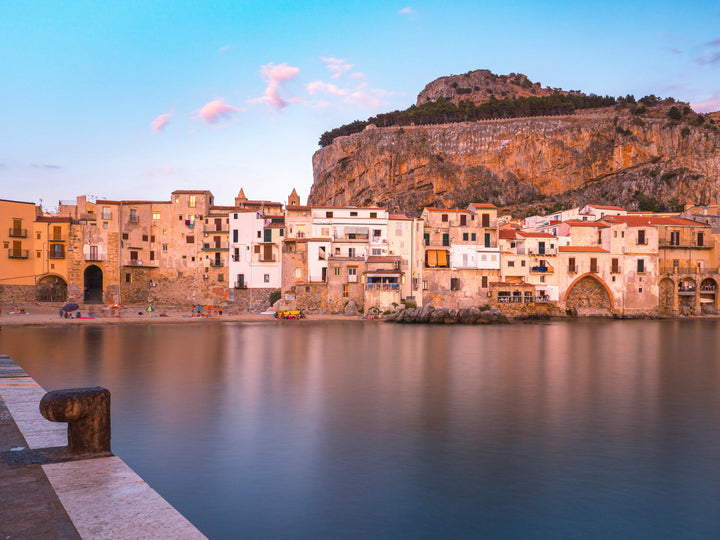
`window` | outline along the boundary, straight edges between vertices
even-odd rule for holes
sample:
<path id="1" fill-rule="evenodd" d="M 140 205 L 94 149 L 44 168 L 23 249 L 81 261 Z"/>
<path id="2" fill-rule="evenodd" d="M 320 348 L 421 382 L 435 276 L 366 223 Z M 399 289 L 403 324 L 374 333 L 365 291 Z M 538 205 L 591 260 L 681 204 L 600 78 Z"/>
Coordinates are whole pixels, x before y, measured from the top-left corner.
<path id="1" fill-rule="evenodd" d="M 130 251 L 130 257 L 131 261 L 137 261 L 138 259 L 138 252 L 136 251 Z"/>
<path id="2" fill-rule="evenodd" d="M 471 241 L 474 242 L 476 241 L 476 233 L 471 233 Z"/>
<path id="3" fill-rule="evenodd" d="M 259 229 L 257 232 L 257 238 L 262 238 L 262 233 Z"/>
<path id="4" fill-rule="evenodd" d="M 482 215 L 482 220 L 481 225 L 484 227 L 489 227 L 490 225 L 490 214 L 485 213 L 483 214 Z"/>
<path id="5" fill-rule="evenodd" d="M 269 283 L 270 281 L 270 275 L 268 274 L 264 274 L 264 283 Z"/>
<path id="6" fill-rule="evenodd" d="M 673 246 L 677 246 L 681 243 L 679 239 L 680 235 L 679 231 L 671 231 L 670 236 L 670 245 Z"/>
<path id="7" fill-rule="evenodd" d="M 463 214 L 461 215 L 460 216 L 460 226 L 467 226 L 467 216 Z"/>
<path id="8" fill-rule="evenodd" d="M 108 220 L 112 219 L 112 215 L 111 210 L 109 207 L 102 207 L 101 212 L 101 216 L 103 220 Z"/>
<path id="9" fill-rule="evenodd" d="M 143 242 L 147 242 L 148 240 L 148 235 L 144 234 L 146 235 L 142 235 L 142 240 Z"/>
<path id="10" fill-rule="evenodd" d="M 611 273 L 615 274 L 619 273 L 619 259 L 617 258 L 612 258 L 611 263 Z"/>
<path id="11" fill-rule="evenodd" d="M 272 229 L 267 228 L 265 229 L 264 230 L 264 234 L 263 241 L 266 242 L 272 242 Z"/>
<path id="12" fill-rule="evenodd" d="M 348 284 L 344 284 L 343 287 L 343 298 L 348 298 L 349 296 L 349 286 Z"/>
<path id="13" fill-rule="evenodd" d="M 260 247 L 259 245 L 255 245 L 254 248 L 254 252 L 255 254 L 259 254 L 260 252 Z"/>
<path id="14" fill-rule="evenodd" d="M 128 233 L 123 233 L 122 235 L 122 239 L 125 240 L 129 239 L 128 238 Z"/>
<path id="15" fill-rule="evenodd" d="M 546 276 L 542 275 L 540 277 L 540 282 L 543 283 L 545 282 L 545 277 Z"/>
<path id="16" fill-rule="evenodd" d="M 526 266 L 526 262 L 525 260 L 521 260 L 521 267 L 525 267 Z"/>
<path id="17" fill-rule="evenodd" d="M 638 236 L 637 245 L 646 245 L 646 239 L 645 230 L 638 230 Z"/>
<path id="18" fill-rule="evenodd" d="M 460 288 L 460 283 L 458 278 L 451 278 L 450 282 L 450 289 L 453 291 L 458 291 Z"/>
<path id="19" fill-rule="evenodd" d="M 515 261 L 510 260 L 508 261 L 507 262 L 507 266 L 510 267 L 514 267 L 515 265 Z"/>
<path id="20" fill-rule="evenodd" d="M 702 232 L 698 232 L 697 235 L 697 246 L 701 247 L 704 246 L 704 233 Z"/>
<path id="21" fill-rule="evenodd" d="M 375 256 L 381 256 L 382 254 L 382 250 L 380 249 L 372 249 L 372 255 Z"/>
<path id="22" fill-rule="evenodd" d="M 326 213 L 325 217 L 328 218 L 332 218 L 333 216 L 333 212 L 331 211 L 326 211 Z"/>
<path id="23" fill-rule="evenodd" d="M 491 247 L 490 233 L 485 233 L 484 236 L 484 246 L 487 247 Z M 513 242 L 512 248 L 513 247 L 515 247 Z"/>
<path id="24" fill-rule="evenodd" d="M 155 220 L 159 220 L 160 218 L 160 212 L 152 212 L 152 219 Z"/>
<path id="25" fill-rule="evenodd" d="M 279 235 L 280 237 L 284 237 L 284 229 L 280 228 L 282 229 L 279 229 Z"/>
<path id="26" fill-rule="evenodd" d="M 150 237 L 150 241 L 151 243 L 155 243 L 156 239 L 155 241 L 155 235 L 151 235 Z"/>
<path id="27" fill-rule="evenodd" d="M 41 233 L 39 232 L 36 233 L 36 237 L 39 241 L 41 238 Z"/>
<path id="28" fill-rule="evenodd" d="M 353 217 L 357 217 L 358 214 L 357 211 L 350 211 L 350 216 Z"/>
<path id="29" fill-rule="evenodd" d="M 570 257 L 568 260 L 568 273 L 577 273 L 576 260 L 574 257 Z"/>
<path id="30" fill-rule="evenodd" d="M 224 277 L 222 273 L 221 273 L 217 275 L 217 280 L 218 282 L 222 282 L 224 281 Z"/>
<path id="31" fill-rule="evenodd" d="M 138 219 L 137 210 L 133 208 L 130 209 L 130 214 L 129 221 L 132 222 L 138 222 Z"/>
<path id="32" fill-rule="evenodd" d="M 442 245 L 445 246 L 450 246 L 449 233 L 444 233 L 442 237 Z"/>
<path id="33" fill-rule="evenodd" d="M 448 222 L 448 214 L 442 214 L 441 219 L 442 222 Z"/>
<path id="34" fill-rule="evenodd" d="M 597 244 L 600 245 L 602 244 L 602 231 L 599 230 L 598 233 L 597 240 Z"/>
<path id="35" fill-rule="evenodd" d="M 348 269 L 348 282 L 357 282 L 357 268 L 351 267 L 349 268 Z"/>
<path id="36" fill-rule="evenodd" d="M 422 283 L 422 290 L 428 290 L 428 283 L 425 279 Z"/>
<path id="37" fill-rule="evenodd" d="M 340 276 L 341 272 L 341 269 L 339 267 L 335 267 L 337 268 L 334 268 L 334 275 L 336 276 Z"/>
<path id="38" fill-rule="evenodd" d="M 103 228 L 107 229 L 108 227 L 108 222 L 103 222 Z"/>
<path id="39" fill-rule="evenodd" d="M 430 244 L 430 234 L 428 233 L 424 233 L 424 244 L 425 246 L 429 246 Z"/>
<path id="40" fill-rule="evenodd" d="M 482 276 L 481 279 L 481 287 L 483 288 L 487 288 L 488 286 L 488 277 L 486 276 Z"/>
<path id="41" fill-rule="evenodd" d="M 155 259 L 155 251 L 151 251 L 149 252 L 150 256 L 149 260 L 154 261 Z"/>
<path id="42" fill-rule="evenodd" d="M 196 196 L 194 195 L 190 195 L 189 198 L 188 206 L 192 208 L 192 207 L 196 207 Z"/>
<path id="43" fill-rule="evenodd" d="M 186 237 L 186 243 L 190 244 L 194 243 L 194 237 L 193 235 L 189 235 L 187 236 Z"/>
<path id="44" fill-rule="evenodd" d="M 637 262 L 637 272 L 639 273 L 643 273 L 645 272 L 644 263 L 644 259 L 638 259 Z"/>
<path id="45" fill-rule="evenodd" d="M 163 252 L 167 252 L 168 248 L 168 245 L 166 244 L 162 244 L 162 250 Z"/>
<path id="46" fill-rule="evenodd" d="M 127 283 L 131 283 L 132 278 L 130 273 L 126 273 L 125 276 L 125 282 Z"/>
<path id="47" fill-rule="evenodd" d="M 469 240 L 469 234 L 466 232 L 464 232 L 462 236 L 464 242 Z"/>
<path id="48" fill-rule="evenodd" d="M 233 229 L 233 242 L 238 242 L 239 234 L 239 233 L 238 229 Z"/>
<path id="49" fill-rule="evenodd" d="M 355 257 L 356 255 L 356 249 L 354 248 L 348 248 L 348 257 Z"/>
<path id="50" fill-rule="evenodd" d="M 598 267 L 597 258 L 591 258 L 590 261 L 590 272 L 593 273 L 597 273 L 598 271 Z"/>
<path id="51" fill-rule="evenodd" d="M 301 268 L 297 267 L 295 269 L 295 277 L 296 279 L 300 279 L 302 275 L 301 272 Z"/>
<path id="52" fill-rule="evenodd" d="M 376 219 L 377 217 L 377 212 L 370 212 L 370 218 L 372 219 Z"/>

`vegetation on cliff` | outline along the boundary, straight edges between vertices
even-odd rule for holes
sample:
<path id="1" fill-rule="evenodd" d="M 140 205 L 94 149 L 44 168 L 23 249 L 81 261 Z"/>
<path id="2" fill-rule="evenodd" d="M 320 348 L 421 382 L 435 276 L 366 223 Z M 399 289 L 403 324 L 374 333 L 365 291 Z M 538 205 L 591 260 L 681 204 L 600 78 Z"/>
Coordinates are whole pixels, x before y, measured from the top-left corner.
<path id="1" fill-rule="evenodd" d="M 537 97 L 533 96 L 499 100 L 493 97 L 487 102 L 476 104 L 470 101 L 463 101 L 456 105 L 452 102 L 442 98 L 436 101 L 424 103 L 418 106 L 414 105 L 405 110 L 379 114 L 364 121 L 357 120 L 321 134 L 319 145 L 324 147 L 332 143 L 336 137 L 349 135 L 363 131 L 370 124 L 381 127 L 420 125 L 431 125 L 497 119 L 561 115 L 571 114 L 576 110 L 608 107 L 618 104 L 618 99 L 608 96 L 554 93 L 548 96 Z"/>

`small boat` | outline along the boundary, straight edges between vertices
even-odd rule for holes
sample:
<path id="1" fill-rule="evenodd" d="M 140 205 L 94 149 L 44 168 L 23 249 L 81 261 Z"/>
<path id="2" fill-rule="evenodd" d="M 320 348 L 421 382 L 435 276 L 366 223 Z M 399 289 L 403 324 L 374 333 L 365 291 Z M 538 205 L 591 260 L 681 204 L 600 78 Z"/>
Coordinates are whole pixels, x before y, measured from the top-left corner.
<path id="1" fill-rule="evenodd" d="M 275 319 L 300 319 L 305 318 L 301 310 L 286 310 L 284 311 L 280 311 L 275 313 Z"/>

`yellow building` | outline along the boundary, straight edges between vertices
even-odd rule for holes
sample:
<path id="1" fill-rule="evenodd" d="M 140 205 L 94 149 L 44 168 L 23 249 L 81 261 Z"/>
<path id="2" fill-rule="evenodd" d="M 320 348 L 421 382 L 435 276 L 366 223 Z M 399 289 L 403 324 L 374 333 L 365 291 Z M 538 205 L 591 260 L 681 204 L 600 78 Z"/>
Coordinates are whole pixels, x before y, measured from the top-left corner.
<path id="1" fill-rule="evenodd" d="M 0 200 L 0 239 L 2 243 L 3 252 L 0 258 L 0 302 L 24 301 L 33 297 L 35 289 L 35 281 L 36 259 L 42 258 L 42 253 L 38 254 L 35 249 L 34 234 L 34 223 L 37 213 L 35 203 L 5 200 Z"/>

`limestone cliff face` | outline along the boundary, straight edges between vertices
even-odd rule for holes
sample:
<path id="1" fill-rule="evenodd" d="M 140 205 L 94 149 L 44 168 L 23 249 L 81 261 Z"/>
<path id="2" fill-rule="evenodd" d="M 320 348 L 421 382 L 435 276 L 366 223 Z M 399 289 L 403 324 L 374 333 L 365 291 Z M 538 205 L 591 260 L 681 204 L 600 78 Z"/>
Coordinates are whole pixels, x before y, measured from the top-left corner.
<path id="1" fill-rule="evenodd" d="M 648 118 L 641 121 L 629 114 L 595 111 L 571 116 L 535 118 L 417 127 L 370 128 L 361 133 L 339 138 L 313 155 L 314 184 L 309 197 L 309 204 L 368 206 L 372 204 L 418 216 L 423 206 L 459 207 L 474 201 L 488 201 L 498 205 L 542 200 L 549 197 L 578 204 L 589 202 L 623 205 L 631 209 L 638 206 L 638 193 L 662 202 L 707 202 L 720 200 L 720 136 L 716 129 L 672 123 L 666 119 Z"/>

